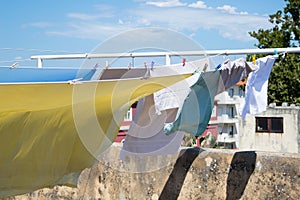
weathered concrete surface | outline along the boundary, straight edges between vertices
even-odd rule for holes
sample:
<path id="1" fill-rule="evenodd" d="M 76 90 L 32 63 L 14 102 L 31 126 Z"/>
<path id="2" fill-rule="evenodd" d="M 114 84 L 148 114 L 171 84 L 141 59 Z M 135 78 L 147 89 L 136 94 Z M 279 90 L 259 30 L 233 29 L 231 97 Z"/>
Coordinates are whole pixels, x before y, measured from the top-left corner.
<path id="1" fill-rule="evenodd" d="M 95 164 L 91 169 L 87 169 L 81 174 L 77 188 L 71 188 L 64 186 L 57 186 L 52 189 L 42 189 L 29 194 L 9 198 L 12 199 L 110 199 L 114 200 L 121 199 L 129 199 L 133 200 L 138 199 L 201 199 L 300 199 L 300 154 L 290 154 L 248 151 L 240 151 L 190 148 L 184 149 L 177 155 L 152 158 L 126 159 L 123 163 L 119 159 L 120 146 L 113 145 L 100 160 L 100 162 Z"/>

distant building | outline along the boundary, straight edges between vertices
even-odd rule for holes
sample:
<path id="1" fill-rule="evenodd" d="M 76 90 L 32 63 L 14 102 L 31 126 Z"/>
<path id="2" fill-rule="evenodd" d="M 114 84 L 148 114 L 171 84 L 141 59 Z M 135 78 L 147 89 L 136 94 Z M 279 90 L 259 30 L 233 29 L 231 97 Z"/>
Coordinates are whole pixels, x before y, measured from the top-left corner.
<path id="1" fill-rule="evenodd" d="M 137 103 L 134 103 L 130 108 L 126 114 L 124 118 L 124 121 L 123 121 L 118 133 L 117 138 L 116 136 L 115 142 L 122 142 L 125 138 L 128 131 L 131 123 L 133 119 L 136 109 Z"/>
<path id="2" fill-rule="evenodd" d="M 270 151 L 277 152 L 300 153 L 300 107 L 295 106 L 293 105 L 289 106 L 285 103 L 281 106 L 277 106 L 274 103 L 269 105 L 266 112 L 262 113 L 258 115 L 247 115 L 245 120 L 241 120 L 240 127 L 240 133 L 239 137 L 240 141 L 239 148 L 245 150 Z"/>
<path id="3" fill-rule="evenodd" d="M 197 138 L 196 145 L 199 147 L 214 147 L 218 137 L 218 126 L 217 122 L 218 116 L 218 110 L 217 101 L 214 102 L 214 107 L 212 111 L 211 117 L 209 123 L 204 132 L 201 136 Z"/>
<path id="4" fill-rule="evenodd" d="M 215 101 L 217 101 L 217 120 L 212 123 L 219 125 L 218 126 L 218 133 L 217 140 L 218 146 L 230 149 L 234 149 L 239 148 L 239 136 L 240 132 L 239 127 L 239 112 L 240 106 L 244 98 L 244 92 L 241 88 L 239 83 L 224 92 L 219 94 L 215 97 Z"/>

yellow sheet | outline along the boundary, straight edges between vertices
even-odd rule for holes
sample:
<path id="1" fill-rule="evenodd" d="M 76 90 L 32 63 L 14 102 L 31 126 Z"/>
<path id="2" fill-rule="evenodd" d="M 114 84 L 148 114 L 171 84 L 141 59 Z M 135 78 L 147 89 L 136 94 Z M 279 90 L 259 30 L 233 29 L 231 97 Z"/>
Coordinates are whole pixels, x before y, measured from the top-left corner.
<path id="1" fill-rule="evenodd" d="M 78 175 L 84 168 L 89 167 L 96 161 L 96 157 L 107 148 L 116 137 L 119 127 L 123 120 L 125 114 L 130 105 L 139 99 L 182 80 L 189 75 L 172 76 L 144 79 L 134 79 L 91 82 L 84 82 L 80 84 L 56 83 L 12 84 L 0 84 L 0 197 L 26 193 L 44 187 L 51 187 L 57 184 L 76 185 Z"/>

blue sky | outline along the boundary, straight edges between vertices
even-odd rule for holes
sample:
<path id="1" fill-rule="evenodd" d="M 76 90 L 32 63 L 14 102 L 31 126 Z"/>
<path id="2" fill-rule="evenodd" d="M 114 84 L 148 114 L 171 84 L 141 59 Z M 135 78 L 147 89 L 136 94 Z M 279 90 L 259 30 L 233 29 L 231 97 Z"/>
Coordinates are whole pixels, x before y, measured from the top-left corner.
<path id="1" fill-rule="evenodd" d="M 241 0 L 206 0 L 202 1 L 192 0 L 135 0 L 119 1 L 113 0 L 107 1 L 85 0 L 59 0 L 38 1 L 29 0 L 23 1 L 17 0 L 1 1 L 0 16 L 0 35 L 0 49 L 1 53 L 0 60 L 0 65 L 5 65 L 5 61 L 28 58 L 32 55 L 45 54 L 52 54 L 77 52 L 82 53 L 89 52 L 102 42 L 120 33 L 138 28 L 153 27 L 165 28 L 176 31 L 194 40 L 206 49 L 231 49 L 254 48 L 255 40 L 249 36 L 248 32 L 262 28 L 268 28 L 272 26 L 268 21 L 268 16 L 283 8 L 285 4 L 283 0 L 253 0 L 249 1 Z M 51 50 L 54 52 L 46 52 L 31 50 L 30 49 Z M 21 51 L 15 51 L 16 47 L 26 49 Z M 8 50 L 4 48 L 13 48 Z"/>

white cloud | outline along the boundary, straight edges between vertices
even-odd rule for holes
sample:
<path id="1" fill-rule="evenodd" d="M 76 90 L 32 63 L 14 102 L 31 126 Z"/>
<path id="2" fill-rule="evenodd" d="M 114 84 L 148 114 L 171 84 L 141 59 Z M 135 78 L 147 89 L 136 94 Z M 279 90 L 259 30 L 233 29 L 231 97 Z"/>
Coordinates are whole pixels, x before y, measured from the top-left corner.
<path id="1" fill-rule="evenodd" d="M 224 5 L 221 7 L 217 7 L 217 10 L 220 10 L 226 12 L 230 14 L 239 14 L 246 15 L 249 13 L 244 11 L 243 12 L 239 12 L 235 11 L 238 9 L 236 7 L 228 5 Z"/>
<path id="2" fill-rule="evenodd" d="M 234 15 L 223 12 L 219 12 L 215 9 L 202 9 L 198 10 L 194 9 L 190 9 L 186 7 L 179 7 L 165 10 L 162 15 L 161 10 L 157 9 L 140 9 L 135 12 L 137 18 L 143 18 L 148 19 L 152 26 L 165 27 L 181 31 L 184 30 L 188 30 L 192 32 L 204 30 L 216 30 L 221 35 L 226 38 L 234 39 L 244 41 L 248 41 L 253 38 L 251 38 L 248 33 L 250 31 L 256 30 L 262 27 L 266 28 L 270 26 L 270 24 L 267 17 L 265 17 L 254 15 L 246 15 L 237 13 Z"/>
<path id="3" fill-rule="evenodd" d="M 236 7 L 235 7 L 228 5 L 224 5 L 221 7 L 217 7 L 218 10 L 221 10 L 227 12 L 231 14 L 236 14 L 237 12 L 236 11 Z"/>
<path id="4" fill-rule="evenodd" d="M 139 19 L 137 20 L 137 24 L 144 26 L 150 26 L 151 24 L 151 23 L 148 19 L 144 18 Z"/>
<path id="5" fill-rule="evenodd" d="M 201 1 L 197 1 L 196 3 L 192 3 L 188 5 L 188 7 L 195 8 L 203 8 L 203 9 L 207 8 L 207 4 L 206 6 L 205 2 Z"/>
<path id="6" fill-rule="evenodd" d="M 184 6 L 187 4 L 185 3 L 180 2 L 180 0 L 167 0 L 165 1 L 147 1 L 146 3 L 147 5 L 151 5 L 159 7 L 173 7 Z"/>
<path id="7" fill-rule="evenodd" d="M 49 35 L 57 35 L 70 37 L 88 39 L 93 39 L 97 40 L 106 38 L 110 36 L 124 31 L 125 30 L 130 28 L 123 25 L 115 24 L 109 24 L 90 22 L 74 22 L 68 24 L 68 30 L 62 31 L 47 31 L 48 36 Z"/>
<path id="8" fill-rule="evenodd" d="M 93 7 L 100 11 L 108 11 L 114 9 L 114 7 L 110 5 L 100 4 L 98 5 L 94 5 Z"/>
<path id="9" fill-rule="evenodd" d="M 241 15 L 248 15 L 249 13 L 245 11 L 240 12 Z"/>
<path id="10" fill-rule="evenodd" d="M 183 6 L 181 2 L 177 0 L 165 1 L 161 4 L 163 2 L 156 2 L 156 6 L 150 6 L 152 1 L 130 9 L 116 10 L 110 10 L 109 13 L 116 13 L 111 19 L 99 17 L 97 14 L 81 14 L 71 13 L 67 15 L 72 20 L 69 23 L 61 24 L 64 28 L 61 30 L 47 30 L 48 34 L 91 39 L 103 39 L 115 34 L 129 30 L 133 28 L 150 27 L 159 27 L 168 28 L 182 32 L 192 33 L 192 37 L 202 31 L 209 30 L 219 33 L 222 37 L 242 41 L 248 41 L 254 39 L 249 36 L 248 32 L 256 30 L 260 28 L 268 28 L 272 25 L 268 21 L 268 17 L 253 14 L 249 14 L 246 12 L 237 12 L 237 8 L 227 5 L 220 7 L 208 9 L 191 9 L 197 7 L 208 8 L 203 1 L 198 1 L 193 4 Z M 161 6 L 169 6 L 171 1 L 173 6 L 176 4 L 182 6 L 171 7 L 162 10 Z M 107 8 L 100 8 L 105 10 Z"/>
<path id="11" fill-rule="evenodd" d="M 70 18 L 72 18 L 82 20 L 94 20 L 100 17 L 96 15 L 85 14 L 81 13 L 69 13 L 66 15 Z"/>
<path id="12" fill-rule="evenodd" d="M 32 23 L 24 24 L 23 23 L 22 28 L 32 27 L 41 28 L 45 28 L 53 26 L 53 24 L 48 22 L 34 22 Z"/>

